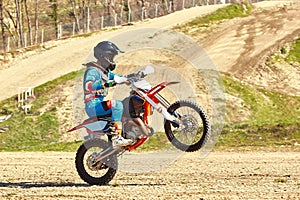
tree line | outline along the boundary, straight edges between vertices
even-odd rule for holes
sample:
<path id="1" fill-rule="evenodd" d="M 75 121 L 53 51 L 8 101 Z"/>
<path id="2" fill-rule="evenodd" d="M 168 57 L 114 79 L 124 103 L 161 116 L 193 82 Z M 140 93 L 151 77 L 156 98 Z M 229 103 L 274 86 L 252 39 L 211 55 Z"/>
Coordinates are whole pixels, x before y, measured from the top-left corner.
<path id="1" fill-rule="evenodd" d="M 8 43 L 12 43 L 15 48 L 25 47 L 28 45 L 35 45 L 39 43 L 39 32 L 43 29 L 53 29 L 52 37 L 48 32 L 47 37 L 55 38 L 59 32 L 59 26 L 61 23 L 68 24 L 66 23 L 73 24 L 72 30 L 78 33 L 83 33 L 88 32 L 91 25 L 91 18 L 94 19 L 105 16 L 106 24 L 112 24 L 113 19 L 118 13 L 118 17 L 124 19 L 123 22 L 130 18 L 129 14 L 137 10 L 145 9 L 159 5 L 161 9 L 152 12 L 156 12 L 155 15 L 162 15 L 182 9 L 182 4 L 188 1 L 192 4 L 196 4 L 202 1 L 207 1 L 207 0 L 0 0 L 0 24 L 2 43 L 0 47 L 2 51 L 6 52 Z M 8 42 L 8 37 L 12 41 Z"/>

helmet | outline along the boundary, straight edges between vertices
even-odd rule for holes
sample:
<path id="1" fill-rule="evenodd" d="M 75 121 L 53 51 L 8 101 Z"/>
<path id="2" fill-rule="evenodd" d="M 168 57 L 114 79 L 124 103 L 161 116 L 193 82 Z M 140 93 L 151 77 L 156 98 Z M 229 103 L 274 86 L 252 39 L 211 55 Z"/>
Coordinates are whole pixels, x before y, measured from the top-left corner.
<path id="1" fill-rule="evenodd" d="M 114 43 L 107 41 L 101 41 L 101 42 L 97 44 L 94 48 L 94 57 L 96 58 L 100 65 L 106 69 L 111 70 L 111 71 L 115 69 L 116 65 L 114 61 L 114 57 L 120 53 L 125 53 L 119 49 Z"/>

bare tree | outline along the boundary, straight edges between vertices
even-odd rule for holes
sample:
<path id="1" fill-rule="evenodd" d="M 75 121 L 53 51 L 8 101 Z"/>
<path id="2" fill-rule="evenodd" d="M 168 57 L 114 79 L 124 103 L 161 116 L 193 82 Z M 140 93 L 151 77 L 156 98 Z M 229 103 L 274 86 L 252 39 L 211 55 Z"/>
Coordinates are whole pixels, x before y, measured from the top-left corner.
<path id="1" fill-rule="evenodd" d="M 132 11 L 131 12 L 130 0 L 127 0 L 128 14 L 129 15 L 128 18 L 132 17 L 130 16 Z"/>
<path id="2" fill-rule="evenodd" d="M 23 27 L 22 13 L 21 4 L 21 0 L 15 0 L 15 6 L 17 18 L 17 32 L 21 46 L 23 47 L 24 45 Z"/>
<path id="3" fill-rule="evenodd" d="M 90 15 L 89 17 L 90 13 L 90 4 L 91 4 L 90 0 L 82 0 L 82 7 L 81 11 L 83 23 L 83 27 L 84 31 L 85 32 L 89 31 L 89 26 L 88 28 L 90 21 L 89 23 L 90 17 L 89 19 Z"/>
<path id="4" fill-rule="evenodd" d="M 4 29 L 5 27 L 3 19 L 4 19 L 3 10 L 4 10 L 3 7 L 3 0 L 0 0 L 0 15 L 1 31 L 3 43 L 3 51 L 6 52 L 6 40 L 5 33 L 5 29 Z"/>
<path id="5" fill-rule="evenodd" d="M 131 13 L 130 0 L 123 0 L 122 3 L 121 17 L 123 17 L 123 11 L 125 12 L 126 18 L 125 20 L 128 22 L 130 19 L 131 18 L 130 13 Z"/>
<path id="6" fill-rule="evenodd" d="M 111 13 L 110 12 L 111 0 L 107 0 L 107 14 L 110 18 Z"/>
<path id="7" fill-rule="evenodd" d="M 25 9 L 26 16 L 27 20 L 27 24 L 29 35 L 30 45 L 33 45 L 32 32 L 31 26 L 31 22 L 30 18 L 27 4 L 27 0 L 23 0 L 24 5 Z"/>
<path id="8" fill-rule="evenodd" d="M 170 7 L 170 12 L 175 12 L 174 4 L 174 0 L 170 0 L 170 4 L 171 8 Z"/>
<path id="9" fill-rule="evenodd" d="M 76 4 L 75 0 L 70 0 L 72 5 L 73 10 L 73 14 L 75 21 L 77 32 L 80 32 L 80 25 L 78 15 L 76 9 Z"/>
<path id="10" fill-rule="evenodd" d="M 18 46 L 19 37 L 17 36 L 19 35 L 18 32 L 18 27 L 17 23 L 12 14 L 9 10 L 8 8 L 3 6 L 3 7 L 7 14 L 10 20 L 13 24 L 13 28 L 9 26 L 6 24 L 4 24 L 6 28 L 9 32 L 15 42 L 16 46 Z M 14 32 L 15 30 L 15 34 Z"/>
<path id="11" fill-rule="evenodd" d="M 35 0 L 35 44 L 39 43 L 38 42 L 38 28 L 39 30 L 38 21 L 38 11 L 39 13 L 38 4 L 38 0 Z"/>
<path id="12" fill-rule="evenodd" d="M 87 21 L 86 19 L 87 32 L 91 31 L 90 30 L 90 18 L 91 8 L 91 4 L 90 0 L 87 0 Z"/>
<path id="13" fill-rule="evenodd" d="M 58 34 L 58 25 L 59 21 L 58 16 L 58 4 L 57 0 L 50 0 L 52 11 L 52 13 L 50 15 L 53 20 L 54 24 L 55 32 L 56 37 Z"/>
<path id="14" fill-rule="evenodd" d="M 86 23 L 87 25 L 86 21 L 87 23 L 86 10 L 86 1 L 84 0 L 82 0 L 82 9 L 81 9 L 83 24 L 83 30 L 85 33 L 87 29 L 86 28 Z"/>
<path id="15" fill-rule="evenodd" d="M 111 23 L 110 25 L 111 21 L 111 0 L 107 0 L 107 15 L 108 19 L 107 17 L 107 22 L 110 27 Z"/>

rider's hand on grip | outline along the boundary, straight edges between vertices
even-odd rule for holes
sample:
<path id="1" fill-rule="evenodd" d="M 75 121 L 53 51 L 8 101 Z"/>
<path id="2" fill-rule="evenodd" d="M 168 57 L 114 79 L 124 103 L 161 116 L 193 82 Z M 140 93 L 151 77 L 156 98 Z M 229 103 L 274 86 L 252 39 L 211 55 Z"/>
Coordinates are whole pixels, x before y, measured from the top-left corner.
<path id="1" fill-rule="evenodd" d="M 141 78 L 143 78 L 147 75 L 142 71 L 139 71 L 137 75 Z"/>
<path id="2" fill-rule="evenodd" d="M 112 81 L 104 83 L 104 86 L 107 87 L 112 87 L 116 85 L 116 82 L 115 81 Z"/>

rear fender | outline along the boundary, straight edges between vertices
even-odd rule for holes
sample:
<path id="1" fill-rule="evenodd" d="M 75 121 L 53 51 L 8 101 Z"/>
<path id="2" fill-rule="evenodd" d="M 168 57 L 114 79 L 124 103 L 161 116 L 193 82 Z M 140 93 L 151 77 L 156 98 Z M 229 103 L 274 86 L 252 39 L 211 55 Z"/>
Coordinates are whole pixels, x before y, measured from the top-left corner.
<path id="1" fill-rule="evenodd" d="M 67 131 L 67 132 L 71 132 L 82 128 L 84 127 L 85 128 L 90 132 L 100 132 L 107 126 L 110 121 L 110 120 L 98 117 L 94 117 L 86 120 L 80 124 L 74 127 Z"/>

